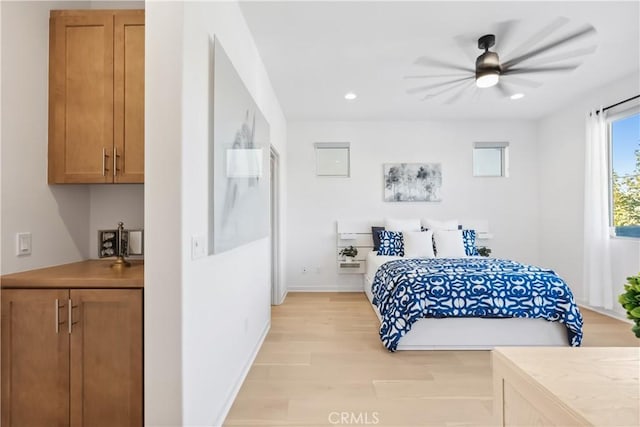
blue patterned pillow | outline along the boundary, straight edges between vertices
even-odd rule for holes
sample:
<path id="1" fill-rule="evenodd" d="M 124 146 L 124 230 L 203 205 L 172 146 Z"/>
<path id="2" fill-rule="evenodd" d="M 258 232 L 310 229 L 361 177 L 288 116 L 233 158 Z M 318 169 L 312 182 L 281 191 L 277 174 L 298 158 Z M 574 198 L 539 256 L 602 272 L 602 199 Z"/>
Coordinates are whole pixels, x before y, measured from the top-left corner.
<path id="1" fill-rule="evenodd" d="M 378 232 L 380 243 L 377 254 L 379 255 L 398 256 L 404 256 L 404 246 L 403 237 L 401 232 L 383 230 Z"/>
<path id="2" fill-rule="evenodd" d="M 465 250 L 465 254 L 468 256 L 479 256 L 479 254 L 476 245 L 476 234 L 475 230 L 463 230 L 462 233 L 464 246 Z"/>

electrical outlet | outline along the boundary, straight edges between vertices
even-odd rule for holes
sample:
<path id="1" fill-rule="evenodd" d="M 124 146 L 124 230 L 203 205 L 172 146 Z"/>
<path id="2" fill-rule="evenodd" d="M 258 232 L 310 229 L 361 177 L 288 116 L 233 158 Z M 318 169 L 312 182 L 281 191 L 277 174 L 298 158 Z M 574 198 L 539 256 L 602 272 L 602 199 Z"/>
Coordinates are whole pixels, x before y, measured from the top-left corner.
<path id="1" fill-rule="evenodd" d="M 193 235 L 191 239 L 191 255 L 192 259 L 196 259 L 204 257 L 206 254 L 205 238 L 201 235 Z"/>

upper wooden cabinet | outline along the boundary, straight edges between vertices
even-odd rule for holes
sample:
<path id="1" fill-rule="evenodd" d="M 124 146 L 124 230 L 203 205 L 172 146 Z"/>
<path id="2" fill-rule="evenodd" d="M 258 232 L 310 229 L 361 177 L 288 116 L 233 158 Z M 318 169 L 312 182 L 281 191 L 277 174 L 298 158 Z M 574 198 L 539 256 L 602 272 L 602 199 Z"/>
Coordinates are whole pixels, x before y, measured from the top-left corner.
<path id="1" fill-rule="evenodd" d="M 50 19 L 49 94 L 49 151 L 48 180 L 50 184 L 75 183 L 144 183 L 144 10 L 83 10 L 79 11 L 51 11 Z"/>

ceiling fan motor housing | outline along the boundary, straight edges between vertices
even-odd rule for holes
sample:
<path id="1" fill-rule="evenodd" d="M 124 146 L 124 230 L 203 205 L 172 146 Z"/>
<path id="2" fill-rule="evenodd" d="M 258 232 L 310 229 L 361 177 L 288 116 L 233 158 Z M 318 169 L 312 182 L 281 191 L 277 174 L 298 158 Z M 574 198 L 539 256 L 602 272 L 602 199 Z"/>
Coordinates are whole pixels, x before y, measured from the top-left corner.
<path id="1" fill-rule="evenodd" d="M 480 55 L 476 60 L 476 78 L 486 74 L 500 74 L 501 70 L 498 54 L 494 52 L 487 51 Z"/>

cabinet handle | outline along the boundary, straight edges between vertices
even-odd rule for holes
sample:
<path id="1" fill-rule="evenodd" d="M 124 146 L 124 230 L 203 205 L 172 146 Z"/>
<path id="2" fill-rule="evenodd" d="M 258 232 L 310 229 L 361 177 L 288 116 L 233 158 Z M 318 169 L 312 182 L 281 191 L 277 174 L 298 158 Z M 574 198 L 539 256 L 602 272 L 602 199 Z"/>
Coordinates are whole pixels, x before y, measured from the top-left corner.
<path id="1" fill-rule="evenodd" d="M 115 177 L 117 174 L 117 149 L 114 145 L 113 152 L 113 176 Z"/>
<path id="2" fill-rule="evenodd" d="M 56 334 L 58 334 L 59 333 L 60 325 L 65 323 L 64 321 L 60 321 L 60 316 L 59 311 L 62 307 L 63 309 L 65 304 L 61 305 L 59 299 L 55 299 L 55 320 L 56 324 L 55 326 Z"/>
<path id="3" fill-rule="evenodd" d="M 68 333 L 71 334 L 72 332 L 72 300 L 70 299 L 68 299 Z"/>
<path id="4" fill-rule="evenodd" d="M 57 335 L 59 332 L 59 324 L 60 326 L 59 319 L 59 299 L 55 299 L 55 330 Z"/>
<path id="5" fill-rule="evenodd" d="M 71 299 L 68 299 L 68 333 L 71 334 L 72 332 L 72 325 L 77 323 L 79 322 L 73 322 L 73 314 L 72 312 L 73 308 L 77 308 L 78 306 L 76 305 L 74 306 Z"/>
<path id="6" fill-rule="evenodd" d="M 106 172 L 110 169 L 107 168 L 107 163 L 106 161 L 109 156 L 107 153 L 105 148 L 103 146 L 102 167 L 102 175 L 105 176 L 106 176 Z"/>

